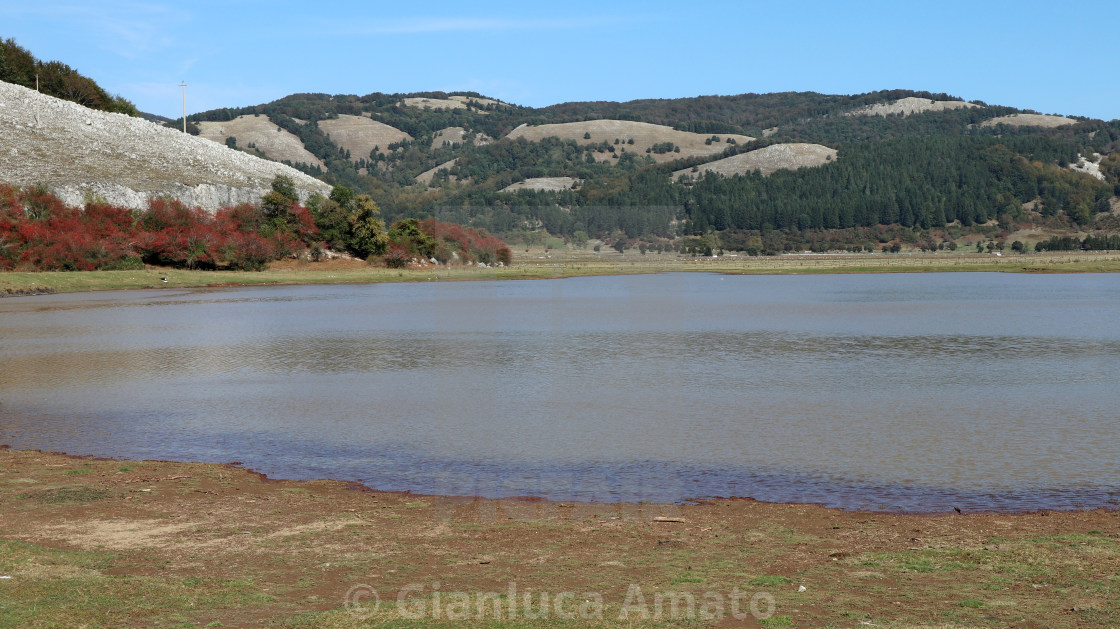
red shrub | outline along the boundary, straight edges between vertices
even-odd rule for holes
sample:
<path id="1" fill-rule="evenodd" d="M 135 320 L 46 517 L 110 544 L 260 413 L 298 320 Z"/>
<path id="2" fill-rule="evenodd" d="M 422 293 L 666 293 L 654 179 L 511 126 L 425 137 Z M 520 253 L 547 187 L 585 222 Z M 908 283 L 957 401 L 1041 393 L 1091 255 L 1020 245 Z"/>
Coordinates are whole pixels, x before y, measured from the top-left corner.
<path id="1" fill-rule="evenodd" d="M 407 250 L 400 245 L 392 245 L 384 255 L 383 258 L 387 266 L 391 268 L 402 268 L 406 266 L 411 258 Z"/>
<path id="2" fill-rule="evenodd" d="M 259 205 L 244 203 L 236 206 L 221 208 L 216 213 L 214 217 L 215 222 L 224 230 L 243 232 L 259 232 L 265 222 L 264 213 Z"/>
<path id="3" fill-rule="evenodd" d="M 444 260 L 450 258 L 450 252 L 455 251 L 463 261 L 476 261 L 488 263 L 501 262 L 508 266 L 512 261 L 512 254 L 508 246 L 500 239 L 490 234 L 484 229 L 464 227 L 456 224 L 440 222 L 434 219 L 426 219 L 420 222 L 420 228 L 436 241 L 437 259 Z M 440 256 L 446 251 L 445 257 Z"/>

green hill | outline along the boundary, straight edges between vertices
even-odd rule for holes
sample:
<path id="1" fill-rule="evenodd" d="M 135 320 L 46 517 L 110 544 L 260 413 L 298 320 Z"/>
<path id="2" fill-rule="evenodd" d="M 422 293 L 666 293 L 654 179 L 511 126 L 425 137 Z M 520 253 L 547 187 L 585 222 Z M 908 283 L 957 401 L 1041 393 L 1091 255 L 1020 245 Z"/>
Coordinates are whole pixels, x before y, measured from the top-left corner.
<path id="1" fill-rule="evenodd" d="M 855 95 L 789 93 L 561 104 L 543 108 L 519 107 L 467 92 L 351 95 L 298 94 L 256 107 L 215 110 L 191 117 L 191 121 L 231 121 L 244 115 L 260 115 L 296 135 L 324 166 L 295 165 L 328 181 L 371 194 L 392 219 L 408 216 L 432 217 L 480 227 L 529 242 L 550 235 L 578 241 L 592 239 L 656 242 L 705 235 L 718 246 L 743 247 L 750 240 L 760 249 L 876 247 L 888 242 L 942 242 L 976 234 L 999 241 L 1027 227 L 1041 234 L 1108 231 L 1118 227 L 1112 200 L 1119 190 L 1120 122 L 1043 116 L 1009 107 L 963 102 L 945 94 L 894 90 Z M 816 159 L 753 171 L 705 165 L 714 162 L 748 165 L 754 161 L 724 159 L 775 144 L 818 145 Z M 401 141 L 361 144 L 351 131 L 343 143 L 329 137 L 339 118 L 369 118 L 371 128 L 397 130 Z M 544 190 L 512 183 L 562 177 L 573 185 Z M 356 155 L 341 146 L 374 146 L 368 154 Z"/>

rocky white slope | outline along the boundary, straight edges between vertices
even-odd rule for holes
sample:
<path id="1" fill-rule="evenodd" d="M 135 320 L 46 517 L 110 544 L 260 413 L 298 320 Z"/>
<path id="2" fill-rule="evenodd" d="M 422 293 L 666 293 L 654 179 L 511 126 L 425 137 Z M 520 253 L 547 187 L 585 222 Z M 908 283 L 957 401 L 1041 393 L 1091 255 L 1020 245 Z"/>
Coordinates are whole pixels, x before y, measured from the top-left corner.
<path id="1" fill-rule="evenodd" d="M 79 205 L 93 194 L 121 207 L 144 208 L 151 197 L 166 196 L 211 211 L 223 206 L 258 201 L 277 174 L 290 176 L 304 197 L 313 192 L 329 193 L 330 186 L 288 166 L 259 158 L 137 118 L 96 111 L 16 85 L 0 82 L 0 183 L 22 186 L 44 184 L 68 203 Z"/>

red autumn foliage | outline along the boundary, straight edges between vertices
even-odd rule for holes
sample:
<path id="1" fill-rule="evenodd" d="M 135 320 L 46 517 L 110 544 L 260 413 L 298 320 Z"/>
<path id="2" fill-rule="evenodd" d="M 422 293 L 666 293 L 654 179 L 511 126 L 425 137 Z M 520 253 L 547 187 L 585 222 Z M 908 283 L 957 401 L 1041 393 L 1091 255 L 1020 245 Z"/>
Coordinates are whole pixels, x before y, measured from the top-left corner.
<path id="1" fill-rule="evenodd" d="M 411 257 L 408 251 L 402 246 L 398 244 L 393 244 L 386 252 L 383 257 L 385 264 L 390 268 L 404 268 L 409 262 Z"/>
<path id="2" fill-rule="evenodd" d="M 153 199 L 146 210 L 136 211 L 92 201 L 83 208 L 70 207 L 43 188 L 18 188 L 0 184 L 0 270 L 86 270 L 138 268 L 145 263 L 179 267 L 213 269 L 221 268 L 260 269 L 268 262 L 318 245 L 318 231 L 309 210 L 296 202 L 280 213 L 266 213 L 259 204 L 244 204 L 223 208 L 213 214 L 172 200 Z M 411 258 L 432 256 L 447 264 L 456 254 L 461 262 L 511 263 L 511 252 L 504 242 L 483 230 L 428 219 L 421 221 L 410 219 L 399 223 L 399 234 L 384 258 L 387 265 L 406 265 Z"/>
<path id="3" fill-rule="evenodd" d="M 504 241 L 490 234 L 485 229 L 464 227 L 457 224 L 441 222 L 430 218 L 419 222 L 421 230 L 435 241 L 436 247 L 434 257 L 445 264 L 451 257 L 451 253 L 455 251 L 464 262 L 475 261 L 491 264 L 500 262 L 508 266 L 512 261 L 512 252 Z"/>
<path id="4" fill-rule="evenodd" d="M 84 209 L 71 207 L 41 188 L 20 189 L 0 184 L 0 269 L 81 270 L 132 268 L 148 263 L 195 268 L 239 268 L 258 269 L 268 262 L 313 244 L 318 234 L 307 208 L 294 204 L 282 216 L 266 219 L 259 205 L 247 204 L 223 209 L 212 215 L 198 208 L 190 208 L 179 202 L 156 199 L 151 201 L 147 210 L 136 212 L 102 203 L 88 203 Z"/>

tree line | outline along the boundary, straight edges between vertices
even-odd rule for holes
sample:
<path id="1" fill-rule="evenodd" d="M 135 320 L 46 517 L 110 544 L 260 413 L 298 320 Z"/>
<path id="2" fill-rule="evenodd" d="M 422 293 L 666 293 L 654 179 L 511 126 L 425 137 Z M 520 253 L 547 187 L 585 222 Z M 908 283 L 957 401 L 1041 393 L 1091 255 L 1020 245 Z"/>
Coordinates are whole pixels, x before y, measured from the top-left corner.
<path id="1" fill-rule="evenodd" d="M 421 221 L 414 219 L 396 222 L 387 230 L 377 205 L 368 195 L 356 195 L 346 188 L 334 188 L 329 199 L 315 194 L 303 206 L 291 178 L 278 175 L 261 201 L 222 208 L 212 214 L 177 201 L 155 198 L 143 210 L 131 211 L 92 197 L 81 207 L 68 206 L 42 186 L 21 188 L 0 184 L 0 270 L 115 270 L 141 268 L 146 264 L 197 269 L 263 269 L 268 262 L 299 254 L 318 259 L 327 248 L 351 253 L 375 263 L 406 264 L 417 255 L 445 262 L 511 264 L 511 252 L 504 242 L 486 232 L 433 220 Z"/>
<path id="2" fill-rule="evenodd" d="M 120 95 L 110 95 L 93 80 L 60 61 L 41 61 L 29 51 L 16 43 L 14 39 L 0 40 L 0 81 L 16 84 L 58 98 L 71 101 L 92 109 L 135 116 L 140 115 L 132 103 Z"/>

